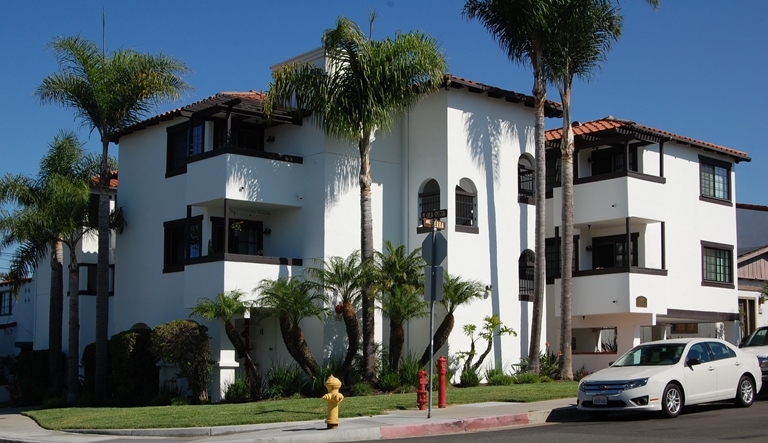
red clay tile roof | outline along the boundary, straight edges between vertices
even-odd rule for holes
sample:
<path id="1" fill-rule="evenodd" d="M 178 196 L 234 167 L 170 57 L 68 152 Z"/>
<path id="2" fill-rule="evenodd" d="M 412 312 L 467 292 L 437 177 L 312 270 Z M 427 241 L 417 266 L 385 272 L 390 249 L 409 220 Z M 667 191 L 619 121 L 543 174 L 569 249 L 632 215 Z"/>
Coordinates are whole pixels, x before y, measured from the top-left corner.
<path id="1" fill-rule="evenodd" d="M 609 116 L 602 119 L 578 124 L 572 127 L 575 136 L 594 134 L 621 128 L 623 132 L 627 131 L 637 134 L 648 134 L 668 139 L 697 148 L 714 151 L 734 158 L 736 162 L 752 160 L 747 153 L 733 149 L 669 132 L 639 124 L 628 120 L 617 119 L 613 117 Z M 562 128 L 546 131 L 546 141 L 558 141 L 562 136 Z"/>
<path id="2" fill-rule="evenodd" d="M 110 188 L 117 188 L 118 182 L 118 170 L 112 170 L 110 174 L 109 185 Z M 96 176 L 91 179 L 91 185 L 94 186 L 98 186 L 99 182 L 99 178 L 100 177 Z"/>
<path id="3" fill-rule="evenodd" d="M 485 92 L 489 97 L 496 98 L 504 98 L 508 101 L 516 103 L 523 103 L 528 107 L 533 107 L 534 103 L 534 97 L 508 90 L 503 89 L 462 78 L 449 74 L 447 77 L 449 81 L 448 87 L 459 88 L 466 86 L 470 92 Z M 562 107 L 560 103 L 548 100 L 545 100 L 545 116 L 550 117 L 562 117 Z"/>
<path id="4" fill-rule="evenodd" d="M 114 142 L 119 142 L 119 136 L 126 135 L 136 131 L 141 130 L 164 121 L 171 120 L 176 117 L 182 116 L 185 111 L 191 112 L 226 103 L 235 99 L 241 99 L 251 104 L 260 103 L 266 94 L 252 90 L 247 92 L 221 92 L 208 97 L 188 105 L 164 112 L 148 119 L 136 123 L 122 130 L 117 138 L 112 140 Z"/>

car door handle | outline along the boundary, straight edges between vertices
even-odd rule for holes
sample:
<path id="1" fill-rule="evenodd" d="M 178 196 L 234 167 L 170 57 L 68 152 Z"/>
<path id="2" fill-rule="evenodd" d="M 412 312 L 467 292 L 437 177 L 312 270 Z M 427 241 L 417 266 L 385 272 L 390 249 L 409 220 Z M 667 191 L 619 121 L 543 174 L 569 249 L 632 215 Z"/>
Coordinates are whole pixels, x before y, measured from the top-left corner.
<path id="1" fill-rule="evenodd" d="M 713 371 L 716 369 L 712 366 L 710 366 L 706 369 L 708 369 L 708 371 Z"/>
<path id="2" fill-rule="evenodd" d="M 735 364 L 736 367 L 741 366 L 741 363 L 738 361 L 736 361 Z"/>

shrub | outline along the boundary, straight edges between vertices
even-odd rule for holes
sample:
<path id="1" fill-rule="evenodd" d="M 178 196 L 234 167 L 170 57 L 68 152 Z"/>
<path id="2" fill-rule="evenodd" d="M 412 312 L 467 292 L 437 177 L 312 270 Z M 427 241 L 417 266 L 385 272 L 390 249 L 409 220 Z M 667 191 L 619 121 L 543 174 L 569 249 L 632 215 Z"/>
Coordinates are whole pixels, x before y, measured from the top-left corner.
<path id="1" fill-rule="evenodd" d="M 460 382 L 462 387 L 474 387 L 479 386 L 480 382 L 479 376 L 475 370 L 470 368 L 463 371 L 460 376 Z"/>
<path id="2" fill-rule="evenodd" d="M 360 382 L 353 385 L 352 390 L 352 396 L 368 396 L 372 394 L 373 390 L 370 384 L 364 382 Z"/>
<path id="3" fill-rule="evenodd" d="M 401 382 L 401 378 L 399 372 L 388 371 L 381 374 L 379 381 L 379 388 L 383 391 L 387 392 L 391 392 L 397 390 L 400 386 Z"/>
<path id="4" fill-rule="evenodd" d="M 228 403 L 241 403 L 250 400 L 251 396 L 251 388 L 247 378 L 237 376 L 234 381 L 226 383 L 224 398 L 224 401 Z"/>
<path id="5" fill-rule="evenodd" d="M 343 363 L 343 357 L 328 359 L 320 369 L 316 377 L 312 380 L 307 382 L 304 386 L 303 390 L 306 396 L 315 398 L 320 397 L 328 392 L 325 386 L 325 383 L 330 376 L 333 375 L 344 383 L 343 377 L 341 370 Z"/>
<path id="6" fill-rule="evenodd" d="M 211 354 L 210 343 L 210 338 L 207 333 L 207 327 L 196 322 L 188 320 L 177 320 L 159 325 L 152 330 L 151 337 L 152 350 L 159 358 L 178 367 L 179 371 L 177 376 L 186 379 L 193 396 L 193 403 L 202 403 L 208 401 L 207 386 L 213 363 L 210 359 Z"/>
<path id="7" fill-rule="evenodd" d="M 489 366 L 484 369 L 484 377 L 486 380 L 490 380 L 492 378 L 496 376 L 504 375 L 504 374 L 503 370 L 492 366 Z"/>
<path id="8" fill-rule="evenodd" d="M 590 372 L 586 370 L 585 366 L 583 364 L 582 367 L 574 373 L 574 381 L 579 381 L 583 378 L 590 374 Z"/>
<path id="9" fill-rule="evenodd" d="M 307 382 L 304 372 L 294 363 L 285 363 L 281 361 L 272 366 L 266 376 L 268 387 L 267 391 L 270 398 L 277 398 L 290 397 L 301 392 Z"/>
<path id="10" fill-rule="evenodd" d="M 418 386 L 418 373 L 420 369 L 419 363 L 420 357 L 412 353 L 408 353 L 401 358 L 400 363 L 399 373 L 401 384 L 410 388 L 414 388 Z"/>
<path id="11" fill-rule="evenodd" d="M 137 329 L 121 332 L 112 336 L 109 341 L 109 358 L 111 363 L 110 382 L 111 393 L 118 405 L 127 406 L 146 404 L 146 399 L 157 395 L 159 388 L 159 369 L 157 365 L 158 359 L 151 349 L 151 329 Z"/>
<path id="12" fill-rule="evenodd" d="M 49 369 L 49 350 L 37 350 L 35 351 L 25 351 L 20 353 L 17 357 L 14 385 L 10 389 L 14 403 L 24 406 L 41 404 L 48 393 L 49 379 L 48 369 Z M 59 364 L 62 369 L 66 368 L 65 354 L 61 353 Z M 59 385 L 63 387 L 63 378 L 64 372 L 62 371 L 62 378 Z"/>
<path id="13" fill-rule="evenodd" d="M 508 386 L 514 384 L 515 380 L 515 377 L 501 373 L 497 373 L 486 379 L 489 386 Z"/>
<path id="14" fill-rule="evenodd" d="M 543 375 L 541 376 L 540 377 L 540 382 L 542 383 L 546 383 L 553 382 L 553 379 L 548 376 L 544 375 Z"/>
<path id="15" fill-rule="evenodd" d="M 160 388 L 158 394 L 153 398 L 151 400 L 149 404 L 152 406 L 166 406 L 171 405 L 172 399 L 184 396 L 182 391 L 175 381 L 166 381 Z"/>
<path id="16" fill-rule="evenodd" d="M 541 380 L 539 375 L 531 372 L 525 372 L 518 374 L 515 378 L 515 384 L 525 384 L 540 383 Z"/>

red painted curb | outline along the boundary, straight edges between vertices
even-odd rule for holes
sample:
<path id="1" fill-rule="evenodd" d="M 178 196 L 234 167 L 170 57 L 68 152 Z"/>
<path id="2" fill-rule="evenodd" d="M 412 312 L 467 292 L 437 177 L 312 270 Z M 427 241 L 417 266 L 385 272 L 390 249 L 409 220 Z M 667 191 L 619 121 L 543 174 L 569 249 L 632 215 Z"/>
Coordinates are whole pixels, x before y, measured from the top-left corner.
<path id="1" fill-rule="evenodd" d="M 446 434 L 484 429 L 488 429 L 519 425 L 529 424 L 528 413 L 520 413 L 508 415 L 458 420 L 449 422 L 435 423 L 428 423 L 415 425 L 397 426 L 385 426 L 380 429 L 382 439 L 387 439 L 422 436 Z"/>

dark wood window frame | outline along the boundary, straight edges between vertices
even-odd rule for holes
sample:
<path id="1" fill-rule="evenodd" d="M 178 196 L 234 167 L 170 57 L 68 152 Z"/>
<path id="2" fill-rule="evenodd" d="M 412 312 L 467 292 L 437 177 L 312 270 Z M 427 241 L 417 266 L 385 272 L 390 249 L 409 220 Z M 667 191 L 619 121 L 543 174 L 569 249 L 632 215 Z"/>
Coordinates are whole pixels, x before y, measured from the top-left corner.
<path id="1" fill-rule="evenodd" d="M 546 265 L 545 276 L 546 284 L 554 284 L 554 280 L 562 277 L 561 267 L 562 267 L 561 259 L 562 239 L 558 236 L 559 229 L 556 227 L 555 237 L 545 238 L 545 259 Z M 573 243 L 574 247 L 572 267 L 573 273 L 578 272 L 579 254 L 579 235 L 574 235 Z"/>
<path id="2" fill-rule="evenodd" d="M 205 129 L 204 121 L 200 120 L 195 122 L 188 121 L 166 128 L 167 138 L 166 178 L 186 173 L 188 159 L 204 152 Z"/>
<path id="3" fill-rule="evenodd" d="M 519 301 L 524 301 L 529 302 L 533 301 L 534 296 L 535 262 L 535 253 L 529 250 L 525 250 L 518 259 L 519 283 Z"/>
<path id="4" fill-rule="evenodd" d="M 699 164 L 700 200 L 702 201 L 729 206 L 733 206 L 732 197 L 732 189 L 731 176 L 732 164 L 726 161 L 720 160 L 705 156 L 699 155 Z M 726 196 L 722 197 L 718 197 L 716 187 L 715 180 L 718 175 L 718 168 L 725 171 L 724 175 L 726 182 L 724 189 Z M 711 173 L 706 169 L 712 168 Z"/>
<path id="5" fill-rule="evenodd" d="M 172 220 L 163 223 L 164 232 L 163 247 L 163 273 L 178 272 L 183 271 L 185 263 L 189 258 L 197 258 L 203 255 L 202 234 L 202 228 L 203 216 L 199 215 L 194 217 Z M 197 249 L 195 252 L 190 239 L 196 230 L 198 239 Z"/>
<path id="6" fill-rule="evenodd" d="M 535 205 L 535 170 L 524 165 L 518 163 L 518 202 L 531 205 Z"/>
<path id="7" fill-rule="evenodd" d="M 735 288 L 734 281 L 733 245 L 724 244 L 704 241 L 701 241 L 702 277 L 702 286 L 706 286 L 726 288 Z M 717 252 L 726 253 L 725 270 L 715 270 L 715 279 L 708 278 L 707 263 L 707 258 L 713 258 L 718 261 Z M 722 276 L 725 280 L 719 280 L 717 276 Z M 715 264 L 716 268 L 723 265 Z M 711 253 L 715 254 L 713 257 Z"/>
<path id="8" fill-rule="evenodd" d="M 81 277 L 80 280 L 86 282 L 86 289 L 78 290 L 79 295 L 84 295 L 95 296 L 97 292 L 96 289 L 96 280 L 97 264 L 93 263 L 79 263 L 79 269 L 86 269 L 85 278 Z M 110 263 L 109 268 L 109 296 L 114 296 L 114 273 L 115 265 Z"/>
<path id="9" fill-rule="evenodd" d="M 211 216 L 211 227 L 212 247 L 214 255 L 222 253 L 236 255 L 263 256 L 263 221 L 229 218 L 229 229 L 228 238 L 229 244 L 225 251 L 224 247 L 224 218 Z M 248 253 L 240 251 L 241 248 L 252 249 L 254 253 Z M 250 232 L 254 237 L 252 240 L 246 239 Z M 240 230 L 234 229 L 234 225 L 240 225 Z M 249 248 L 250 244 L 254 248 Z"/>
<path id="10" fill-rule="evenodd" d="M 631 244 L 629 256 L 630 265 L 624 264 L 620 266 L 597 266 L 595 262 L 597 254 L 597 247 L 605 245 L 609 245 L 624 244 L 626 240 L 626 234 L 621 234 L 598 237 L 593 237 L 591 245 L 592 255 L 592 269 L 626 268 L 630 266 L 637 267 L 638 265 L 638 243 L 639 233 L 635 232 L 630 234 L 630 242 Z"/>
<path id="11" fill-rule="evenodd" d="M 0 293 L 0 316 L 9 316 L 13 314 L 13 305 L 14 297 L 11 291 L 4 291 Z"/>

